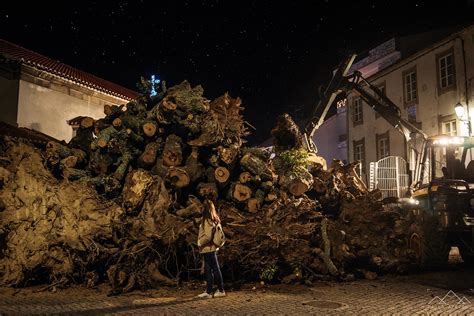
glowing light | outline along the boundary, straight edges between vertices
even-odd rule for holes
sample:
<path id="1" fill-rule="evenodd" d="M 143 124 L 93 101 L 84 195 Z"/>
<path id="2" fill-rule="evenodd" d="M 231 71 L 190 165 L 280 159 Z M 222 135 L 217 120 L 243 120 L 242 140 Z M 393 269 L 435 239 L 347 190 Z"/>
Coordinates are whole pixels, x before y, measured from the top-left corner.
<path id="1" fill-rule="evenodd" d="M 150 80 L 151 86 L 150 96 L 156 96 L 157 94 L 157 92 L 155 86 L 157 86 L 161 81 L 160 79 L 156 78 L 155 79 L 155 75 L 152 75 Z"/>
<path id="2" fill-rule="evenodd" d="M 441 138 L 434 140 L 433 141 L 433 145 L 459 145 L 464 144 L 464 138 L 460 137 L 453 137 L 447 138 L 447 137 L 445 138 Z"/>

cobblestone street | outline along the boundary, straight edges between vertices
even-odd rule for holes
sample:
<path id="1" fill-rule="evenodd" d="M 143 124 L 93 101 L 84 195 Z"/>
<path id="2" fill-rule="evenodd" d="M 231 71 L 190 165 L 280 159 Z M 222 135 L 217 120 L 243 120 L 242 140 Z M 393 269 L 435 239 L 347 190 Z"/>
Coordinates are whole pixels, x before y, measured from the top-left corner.
<path id="1" fill-rule="evenodd" d="M 472 271 L 450 271 L 407 276 L 388 276 L 372 281 L 363 280 L 347 283 L 320 282 L 311 287 L 298 285 L 290 286 L 286 285 L 256 286 L 249 284 L 238 290 L 229 290 L 226 298 L 202 300 L 193 298 L 200 290 L 156 290 L 144 292 L 133 292 L 122 296 L 106 297 L 107 288 L 103 287 L 97 290 L 89 290 L 82 288 L 59 290 L 55 293 L 44 291 L 39 293 L 37 288 L 30 288 L 19 290 L 3 288 L 0 291 L 0 314 L 12 315 L 17 314 L 196 314 L 309 314 L 398 314 L 402 315 L 413 314 L 427 315 L 432 314 L 474 315 L 474 279 Z"/>

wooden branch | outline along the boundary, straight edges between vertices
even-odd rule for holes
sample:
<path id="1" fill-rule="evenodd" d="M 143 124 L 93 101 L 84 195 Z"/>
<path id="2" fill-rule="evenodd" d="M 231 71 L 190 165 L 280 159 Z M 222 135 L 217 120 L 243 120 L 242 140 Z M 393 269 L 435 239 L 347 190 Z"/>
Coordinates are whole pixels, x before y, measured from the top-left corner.
<path id="1" fill-rule="evenodd" d="M 324 244 L 324 251 L 318 254 L 323 260 L 328 269 L 329 273 L 334 276 L 337 276 L 339 273 L 331 258 L 331 245 L 327 232 L 328 219 L 325 216 L 321 222 L 321 231 L 322 237 Z"/>

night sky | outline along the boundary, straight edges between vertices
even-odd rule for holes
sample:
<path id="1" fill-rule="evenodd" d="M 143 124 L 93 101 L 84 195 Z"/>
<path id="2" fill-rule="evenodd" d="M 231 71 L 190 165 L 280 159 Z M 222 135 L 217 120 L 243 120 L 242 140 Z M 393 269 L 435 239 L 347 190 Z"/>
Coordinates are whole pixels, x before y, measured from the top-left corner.
<path id="1" fill-rule="evenodd" d="M 208 98 L 213 98 L 227 91 L 242 98 L 246 117 L 258 130 L 251 139 L 253 144 L 266 139 L 277 115 L 285 110 L 301 118 L 317 103 L 318 86 L 327 82 L 331 71 L 348 52 L 362 52 L 395 35 L 405 35 L 474 21 L 474 1 L 370 1 L 279 1 L 141 1 L 63 1 L 52 4 L 39 0 L 27 5 L 25 1 L 4 1 L 0 10 L 0 37 L 17 44 L 135 90 L 140 76 L 156 75 L 170 86 L 186 79 L 193 85 L 201 83 Z"/>

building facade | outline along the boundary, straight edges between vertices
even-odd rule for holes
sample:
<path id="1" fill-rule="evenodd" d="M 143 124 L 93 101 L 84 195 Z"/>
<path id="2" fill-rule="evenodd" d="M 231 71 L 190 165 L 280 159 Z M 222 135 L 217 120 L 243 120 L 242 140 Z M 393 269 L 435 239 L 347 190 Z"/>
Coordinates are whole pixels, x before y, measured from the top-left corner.
<path id="1" fill-rule="evenodd" d="M 379 88 L 401 109 L 403 117 L 413 123 L 429 136 L 444 134 L 461 136 L 468 135 L 468 120 L 473 121 L 474 111 L 474 25 L 445 34 L 426 33 L 416 37 L 389 40 L 370 51 L 368 55 L 355 63 L 351 69 L 360 71 L 369 82 Z M 360 160 L 362 164 L 362 177 L 366 181 L 370 162 L 374 162 L 388 156 L 400 156 L 411 162 L 404 137 L 360 99 L 356 94 L 352 93 L 347 96 L 349 107 L 347 118 L 348 161 Z M 464 118 L 460 120 L 455 115 L 454 106 L 460 102 L 467 110 Z"/>
<path id="2" fill-rule="evenodd" d="M 322 156 L 326 161 L 329 167 L 334 159 L 339 160 L 347 164 L 348 160 L 348 151 L 347 128 L 347 99 L 344 99 L 336 101 L 337 113 L 325 120 L 325 121 L 316 131 L 313 137 L 313 141 L 318 150 L 318 155 Z"/>
<path id="3" fill-rule="evenodd" d="M 39 131 L 60 140 L 69 140 L 73 135 L 74 131 L 67 121 L 78 116 L 89 116 L 97 119 L 104 116 L 104 105 L 123 104 L 138 96 L 138 93 L 118 85 L 16 45 L 0 39 L 0 121 L 21 127 L 25 127 Z"/>

